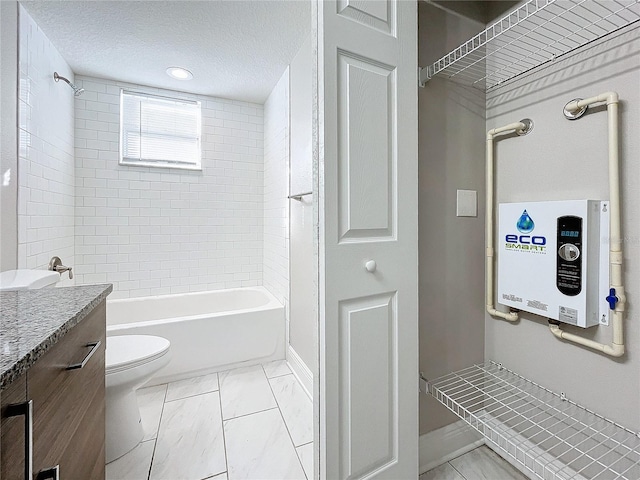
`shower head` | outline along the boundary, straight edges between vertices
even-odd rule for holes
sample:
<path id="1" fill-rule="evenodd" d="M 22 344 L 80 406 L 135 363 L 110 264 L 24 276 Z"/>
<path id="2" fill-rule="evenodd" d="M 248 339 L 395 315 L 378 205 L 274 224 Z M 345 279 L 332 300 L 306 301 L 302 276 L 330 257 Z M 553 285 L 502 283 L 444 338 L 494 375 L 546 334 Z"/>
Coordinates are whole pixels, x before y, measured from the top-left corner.
<path id="1" fill-rule="evenodd" d="M 56 82 L 60 80 L 62 80 L 68 84 L 74 91 L 74 96 L 79 96 L 84 92 L 84 88 L 79 88 L 76 86 L 66 78 L 61 76 L 56 72 L 55 71 L 53 77 Z"/>

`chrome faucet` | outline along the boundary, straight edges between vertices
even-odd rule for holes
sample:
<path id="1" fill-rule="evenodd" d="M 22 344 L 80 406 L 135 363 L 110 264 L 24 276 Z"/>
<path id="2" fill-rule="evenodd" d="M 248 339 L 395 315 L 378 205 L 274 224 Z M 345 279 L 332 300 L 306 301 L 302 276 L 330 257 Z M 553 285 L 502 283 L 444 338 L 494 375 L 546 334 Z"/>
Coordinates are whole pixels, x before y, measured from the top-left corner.
<path id="1" fill-rule="evenodd" d="M 53 256 L 49 263 L 48 270 L 55 271 L 61 275 L 65 272 L 68 272 L 69 276 L 69 280 L 73 278 L 72 267 L 63 266 L 60 258 L 56 256 Z"/>

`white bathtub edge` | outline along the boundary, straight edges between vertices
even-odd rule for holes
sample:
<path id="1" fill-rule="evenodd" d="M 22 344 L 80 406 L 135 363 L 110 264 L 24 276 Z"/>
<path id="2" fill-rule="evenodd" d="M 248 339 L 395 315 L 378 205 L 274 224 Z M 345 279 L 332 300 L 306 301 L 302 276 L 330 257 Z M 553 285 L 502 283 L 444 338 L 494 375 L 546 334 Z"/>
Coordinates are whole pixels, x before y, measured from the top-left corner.
<path id="1" fill-rule="evenodd" d="M 136 322 L 106 325 L 107 336 L 110 332 L 138 328 L 143 328 L 149 326 L 166 324 L 180 322 L 186 322 L 194 320 L 221 318 L 232 314 L 239 315 L 256 312 L 268 312 L 282 309 L 283 305 L 279 304 L 273 306 L 257 307 L 246 309 L 229 310 L 221 312 L 217 312 L 212 314 L 204 314 L 188 316 L 165 318 L 167 319 L 152 320 Z"/>
<path id="2" fill-rule="evenodd" d="M 286 356 L 287 363 L 294 375 L 298 380 L 309 399 L 313 400 L 312 392 L 313 390 L 313 374 L 291 345 L 288 345 Z"/>

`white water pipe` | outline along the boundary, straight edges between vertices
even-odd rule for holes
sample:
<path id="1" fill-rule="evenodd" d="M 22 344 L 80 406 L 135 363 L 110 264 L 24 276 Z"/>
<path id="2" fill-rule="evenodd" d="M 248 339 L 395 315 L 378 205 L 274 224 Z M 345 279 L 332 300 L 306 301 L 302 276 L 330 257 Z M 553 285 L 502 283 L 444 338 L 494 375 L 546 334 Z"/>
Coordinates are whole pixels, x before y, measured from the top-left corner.
<path id="1" fill-rule="evenodd" d="M 604 344 L 563 331 L 558 325 L 550 324 L 550 330 L 556 337 L 582 345 L 602 352 L 610 356 L 619 357 L 624 354 L 623 313 L 625 309 L 626 299 L 622 282 L 622 248 L 620 202 L 619 182 L 618 133 L 618 95 L 614 92 L 607 92 L 600 95 L 586 99 L 573 101 L 565 106 L 565 110 L 574 113 L 596 103 L 606 102 L 608 115 L 609 184 L 610 223 L 609 234 L 610 248 L 609 255 L 611 286 L 615 291 L 617 302 L 614 309 L 612 322 L 613 334 L 612 345 Z"/>
<path id="2" fill-rule="evenodd" d="M 518 320 L 518 315 L 515 311 L 507 313 L 496 310 L 494 304 L 494 276 L 495 272 L 494 249 L 494 203 L 493 199 L 494 185 L 494 160 L 493 145 L 494 137 L 499 134 L 515 132 L 519 135 L 523 135 L 527 133 L 532 129 L 532 122 L 525 123 L 523 121 L 514 123 L 501 127 L 492 129 L 487 132 L 486 143 L 486 278 L 485 282 L 486 298 L 486 310 L 490 315 L 514 322 Z"/>

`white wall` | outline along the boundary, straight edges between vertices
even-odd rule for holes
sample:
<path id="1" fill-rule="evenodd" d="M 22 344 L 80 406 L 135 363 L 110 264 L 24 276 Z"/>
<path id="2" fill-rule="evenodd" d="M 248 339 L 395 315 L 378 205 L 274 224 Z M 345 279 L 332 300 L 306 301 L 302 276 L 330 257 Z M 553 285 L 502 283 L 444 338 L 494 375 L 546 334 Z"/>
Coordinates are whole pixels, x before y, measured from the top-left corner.
<path id="1" fill-rule="evenodd" d="M 285 310 L 288 320 L 289 274 L 289 230 L 288 226 L 289 216 L 288 200 L 289 156 L 289 69 L 287 68 L 264 104 L 264 248 L 263 285 L 281 302 L 285 305 Z"/>
<path id="2" fill-rule="evenodd" d="M 19 138 L 18 245 L 18 268 L 47 268 L 50 258 L 55 255 L 59 256 L 65 265 L 75 266 L 74 231 L 74 94 L 72 89 L 62 81 L 56 83 L 53 78 L 54 70 L 73 82 L 73 73 L 60 54 L 21 5 L 19 11 L 19 97 L 18 112 Z M 63 283 L 74 283 L 65 279 Z"/>
<path id="3" fill-rule="evenodd" d="M 110 282 L 114 284 L 113 298 L 163 294 L 262 285 L 263 191 L 263 107 L 257 104 L 162 90 L 97 78 L 77 77 L 75 82 L 86 91 L 76 102 L 76 262 L 77 282 L 82 283 Z M 121 87 L 200 101 L 202 106 L 202 171 L 122 166 L 118 164 L 119 128 L 119 95 Z"/>
<path id="4" fill-rule="evenodd" d="M 290 300 L 289 344 L 312 372 L 317 370 L 317 306 L 314 300 L 314 258 L 313 247 L 314 239 L 312 195 L 303 197 L 301 201 L 291 200 L 289 204 L 290 208 Z M 291 152 L 290 159 L 290 193 L 295 194 L 312 191 L 312 69 L 313 55 L 310 35 L 303 44 L 290 65 Z"/>
<path id="5" fill-rule="evenodd" d="M 620 143 L 624 280 L 628 303 L 624 323 L 627 353 L 621 359 L 614 359 L 585 348 L 558 340 L 549 332 L 546 319 L 523 312 L 516 325 L 486 317 L 486 358 L 501 362 L 508 368 L 552 390 L 565 392 L 568 398 L 635 431 L 640 430 L 640 325 L 637 306 L 640 300 L 640 168 L 640 28 L 635 27 L 559 60 L 514 83 L 499 88 L 487 98 L 487 129 L 529 117 L 535 122 L 534 130 L 525 137 L 502 139 L 496 143 L 497 181 L 497 202 L 577 199 L 608 199 L 607 148 L 607 116 L 605 107 L 594 108 L 578 121 L 566 121 L 561 110 L 567 102 L 577 97 L 585 98 L 612 90 L 620 94 Z M 611 339 L 611 328 L 600 326 L 585 330 L 563 325 L 566 330 L 609 343 Z"/>
<path id="6" fill-rule="evenodd" d="M 17 194 L 18 190 L 17 151 L 17 103 L 18 55 L 18 2 L 0 2 L 0 30 L 1 34 L 0 43 L 0 187 L 0 271 L 15 269 L 17 265 Z"/>

